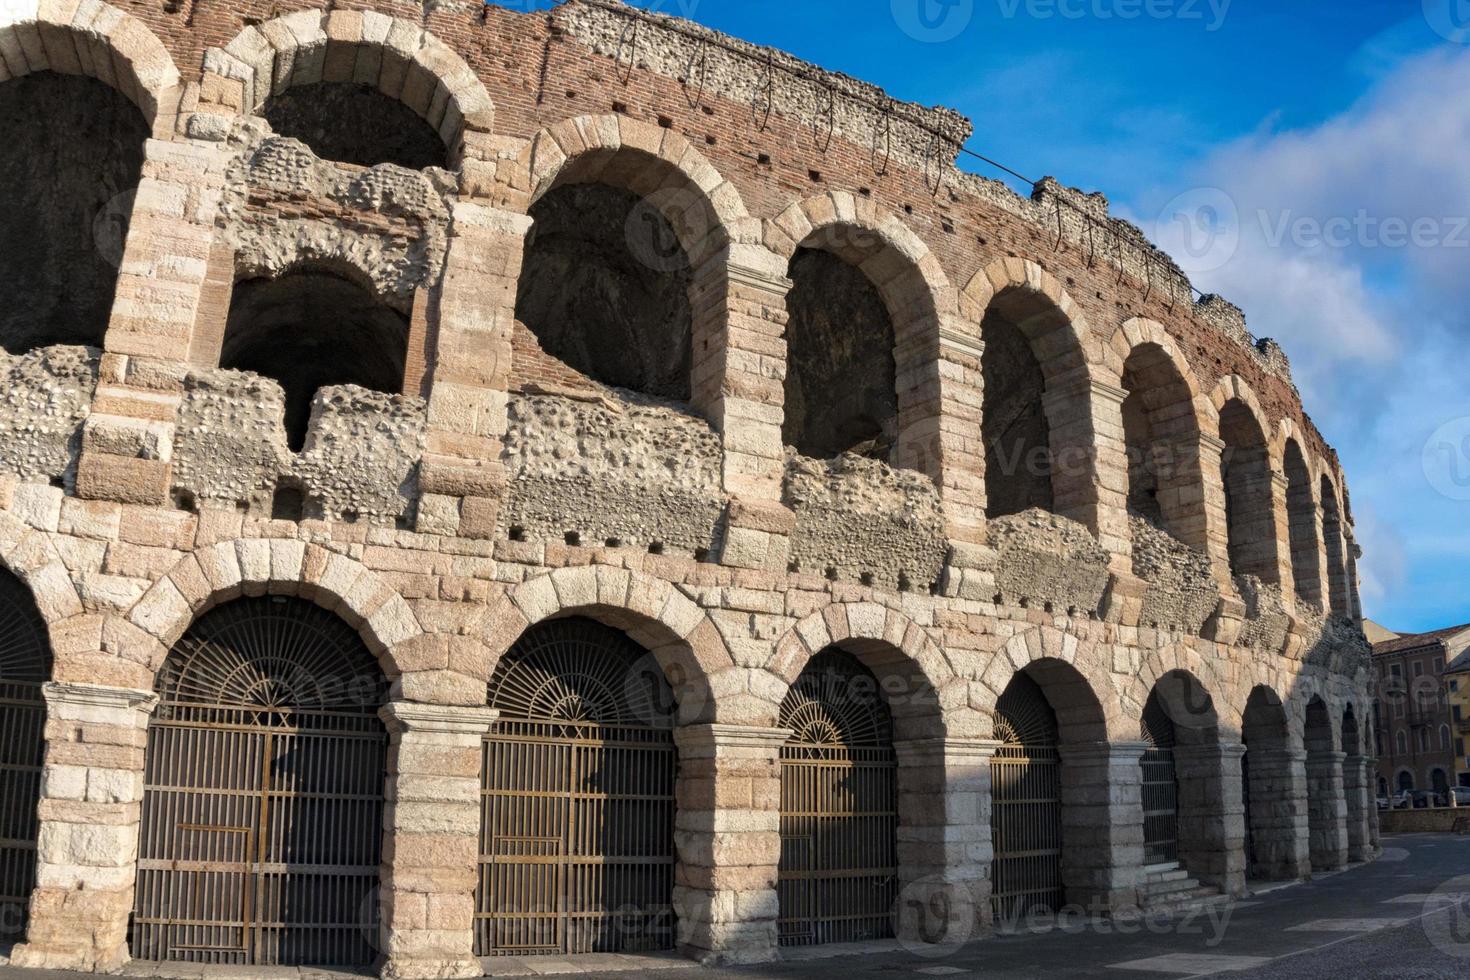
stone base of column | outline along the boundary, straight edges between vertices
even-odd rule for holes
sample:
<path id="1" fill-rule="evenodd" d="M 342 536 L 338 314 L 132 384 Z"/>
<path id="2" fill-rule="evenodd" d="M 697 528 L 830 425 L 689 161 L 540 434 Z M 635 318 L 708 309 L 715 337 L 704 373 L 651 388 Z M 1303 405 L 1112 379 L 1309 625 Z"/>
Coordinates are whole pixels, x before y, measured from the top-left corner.
<path id="1" fill-rule="evenodd" d="M 1067 903 L 1087 910 L 1090 914 L 1111 915 L 1137 911 L 1144 858 L 1140 759 L 1146 746 L 1141 742 L 1064 744 L 1060 750 L 1062 764 L 1063 874 Z"/>
<path id="2" fill-rule="evenodd" d="M 1241 896 L 1246 890 L 1245 832 L 1241 761 L 1246 748 L 1239 744 L 1209 744 L 1197 746 L 1180 746 L 1175 749 L 1176 773 L 1179 787 L 1178 828 L 1180 861 L 1192 876 L 1230 896 Z"/>
<path id="3" fill-rule="evenodd" d="M 133 875 L 130 869 L 118 877 L 126 880 L 119 882 L 94 881 L 94 887 L 80 888 L 38 885 L 31 897 L 27 941 L 14 947 L 10 955 L 11 965 L 24 968 L 103 973 L 118 973 L 131 959 L 127 943 L 127 923 L 134 902 Z"/>
<path id="4" fill-rule="evenodd" d="M 1308 755 L 1307 770 L 1311 867 L 1316 872 L 1339 870 L 1346 865 L 1348 858 L 1347 823 L 1347 810 L 1342 780 L 1344 752 L 1315 752 Z"/>
<path id="5" fill-rule="evenodd" d="M 1305 767 L 1305 751 L 1288 749 L 1255 748 L 1248 750 L 1250 785 L 1250 824 L 1252 851 L 1249 872 L 1252 876 L 1269 880 L 1302 880 L 1310 877 L 1311 869 L 1308 846 L 1308 824 Z"/>
<path id="6" fill-rule="evenodd" d="M 1346 811 L 1347 860 L 1352 863 L 1360 863 L 1372 860 L 1375 855 L 1372 839 L 1371 815 L 1376 805 L 1371 794 L 1372 781 L 1371 760 L 1362 756 L 1349 756 L 1344 761 L 1343 776 Z"/>
<path id="7" fill-rule="evenodd" d="M 724 725 L 693 725 L 675 730 L 680 770 L 675 838 L 679 859 L 673 902 L 677 925 L 676 947 L 686 956 L 704 965 L 733 965 L 769 962 L 776 958 L 778 905 L 776 885 L 780 855 L 780 749 L 792 734 L 786 730 Z"/>

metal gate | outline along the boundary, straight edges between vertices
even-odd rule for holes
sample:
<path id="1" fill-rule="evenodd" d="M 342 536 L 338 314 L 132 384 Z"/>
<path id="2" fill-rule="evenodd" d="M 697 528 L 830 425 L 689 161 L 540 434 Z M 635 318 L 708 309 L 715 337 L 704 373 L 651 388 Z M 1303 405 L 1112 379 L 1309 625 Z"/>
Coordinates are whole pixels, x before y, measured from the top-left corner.
<path id="1" fill-rule="evenodd" d="M 481 956 L 653 951 L 673 948 L 674 833 L 676 757 L 672 734 L 676 706 L 670 688 L 654 658 L 622 633 L 587 619 L 563 619 L 532 627 L 502 659 L 490 681 L 488 703 L 502 714 L 485 741 L 482 774 L 482 823 L 475 921 L 476 954 Z"/>
<path id="2" fill-rule="evenodd" d="M 375 660 L 354 631 L 335 616 L 303 600 L 270 597 L 236 600 L 201 617 L 172 650 L 159 676 L 160 704 L 149 726 L 131 954 L 138 959 L 241 965 L 367 965 L 376 956 L 386 734 L 377 716 L 385 686 Z"/>
<path id="3" fill-rule="evenodd" d="M 1065 902 L 1061 870 L 1062 838 L 1061 779 L 1056 716 L 1039 685 L 1024 674 L 1016 674 L 997 702 L 995 712 L 995 738 L 1002 743 L 991 762 L 993 866 L 992 877 L 992 912 L 997 921 L 1013 923 L 1030 914 L 1054 912 Z"/>
<path id="4" fill-rule="evenodd" d="M 43 734 L 45 714 L 40 685 L 49 677 L 51 660 L 45 625 L 26 586 L 9 573 L 0 573 L 0 945 L 19 940 L 24 933 L 27 908 L 35 881 L 38 797 L 44 750 Z"/>
<path id="5" fill-rule="evenodd" d="M 779 944 L 789 946 L 826 944 L 892 936 L 891 909 L 896 897 L 896 768 L 889 713 L 874 676 L 848 654 L 833 650 L 815 656 L 783 700 L 779 725 L 794 732 L 782 749 L 779 883 Z"/>
<path id="6" fill-rule="evenodd" d="M 1178 787 L 1174 760 L 1175 737 L 1174 726 L 1154 692 L 1146 704 L 1141 723 L 1141 737 L 1148 745 L 1141 757 L 1145 860 L 1148 864 L 1176 862 L 1178 858 Z"/>

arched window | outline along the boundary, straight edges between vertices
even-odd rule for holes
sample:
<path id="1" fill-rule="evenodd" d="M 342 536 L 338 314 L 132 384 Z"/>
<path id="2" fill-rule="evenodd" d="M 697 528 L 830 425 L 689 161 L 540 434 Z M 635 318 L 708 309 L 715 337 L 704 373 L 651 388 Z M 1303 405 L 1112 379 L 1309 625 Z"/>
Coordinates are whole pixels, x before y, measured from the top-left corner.
<path id="1" fill-rule="evenodd" d="M 1142 519 L 1189 545 L 1202 549 L 1205 543 L 1204 526 L 1199 517 L 1198 495 L 1201 478 L 1198 463 L 1199 430 L 1189 385 L 1169 354 L 1159 344 L 1149 343 L 1134 347 L 1124 365 L 1123 386 L 1127 395 L 1121 407 L 1128 458 L 1128 509 L 1131 515 Z"/>
<path id="2" fill-rule="evenodd" d="M 1322 514 L 1323 535 L 1325 543 L 1326 574 L 1330 611 L 1333 615 L 1344 616 L 1351 615 L 1348 596 L 1346 559 L 1342 524 L 1335 487 L 1330 479 L 1324 475 L 1321 482 Z"/>
<path id="3" fill-rule="evenodd" d="M 1396 733 L 1395 741 L 1397 753 L 1401 755 L 1407 754 L 1408 750 L 1408 745 L 1406 733 L 1401 730 Z"/>
<path id="4" fill-rule="evenodd" d="M 0 346 L 13 355 L 56 343 L 102 346 L 113 305 L 118 272 L 132 208 L 132 195 L 139 182 L 149 126 L 141 111 L 118 90 L 90 77 L 41 71 L 0 83 L 0 183 L 5 199 L 0 211 L 0 277 L 7 285 L 7 301 L 0 309 Z M 59 43 L 72 46 L 71 37 L 63 32 Z"/>
<path id="5" fill-rule="evenodd" d="M 1220 433 L 1225 445 L 1222 455 L 1222 481 L 1225 489 L 1230 565 L 1233 575 L 1252 575 L 1267 583 L 1276 584 L 1279 576 L 1276 564 L 1275 524 L 1272 511 L 1272 479 L 1265 435 L 1256 417 L 1242 400 L 1233 397 L 1220 411 Z"/>
<path id="6" fill-rule="evenodd" d="M 983 390 L 982 437 L 986 452 L 987 517 L 998 518 L 1031 509 L 1054 510 L 1050 424 L 1045 410 L 1046 378 L 1030 337 L 1056 328 L 1047 321 L 1066 318 L 1041 298 L 1017 289 L 1002 292 L 990 306 L 981 325 Z"/>
<path id="7" fill-rule="evenodd" d="M 287 88 L 269 97 L 260 111 L 277 135 L 298 139 L 309 147 L 318 158 L 366 167 L 388 163 L 416 170 L 431 167 L 448 167 L 446 148 L 438 133 L 404 102 L 388 96 L 374 86 L 350 82 L 320 82 Z"/>
<path id="8" fill-rule="evenodd" d="M 1413 789 L 1415 780 L 1412 773 L 1408 770 L 1401 770 L 1398 775 L 1397 779 L 1397 783 L 1399 791 L 1409 791 Z"/>

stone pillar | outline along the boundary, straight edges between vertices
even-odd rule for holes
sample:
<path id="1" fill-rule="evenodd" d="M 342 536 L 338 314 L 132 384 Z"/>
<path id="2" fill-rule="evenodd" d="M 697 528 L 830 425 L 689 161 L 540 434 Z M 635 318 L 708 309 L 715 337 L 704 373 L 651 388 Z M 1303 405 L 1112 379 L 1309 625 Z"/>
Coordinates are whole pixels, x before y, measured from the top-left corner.
<path id="1" fill-rule="evenodd" d="M 999 741 L 939 737 L 896 742 L 898 806 L 897 854 L 899 888 L 896 929 L 901 940 L 951 946 L 987 934 L 991 930 L 990 877 L 992 858 L 990 765 Z"/>
<path id="2" fill-rule="evenodd" d="M 474 894 L 479 872 L 483 738 L 499 715 L 490 708 L 435 706 L 396 701 L 382 707 L 379 713 L 390 734 L 382 873 L 382 977 L 398 980 L 429 980 L 480 977 L 483 971 L 473 949 Z"/>
<path id="3" fill-rule="evenodd" d="M 453 206 L 450 236 L 442 279 L 430 294 L 429 313 L 434 356 L 428 404 L 425 452 L 420 470 L 421 499 L 418 508 L 417 531 L 486 540 L 495 534 L 507 479 L 499 459 L 508 422 L 507 414 L 516 292 L 530 217 L 483 204 L 462 200 Z"/>
<path id="4" fill-rule="evenodd" d="M 1347 807 L 1343 786 L 1343 773 L 1346 754 L 1339 751 L 1310 751 L 1307 757 L 1306 768 L 1309 808 L 1309 822 L 1311 867 L 1315 871 L 1331 871 L 1343 867 L 1347 860 Z"/>
<path id="5" fill-rule="evenodd" d="M 1200 474 L 1204 490 L 1203 513 L 1205 549 L 1211 561 L 1216 580 L 1229 592 L 1233 592 L 1229 550 L 1229 536 L 1226 503 L 1226 493 L 1222 477 L 1222 460 L 1226 446 L 1223 439 L 1202 433 L 1199 438 Z"/>
<path id="6" fill-rule="evenodd" d="M 908 359 L 910 376 L 920 375 L 934 380 L 935 401 L 927 403 L 933 415 L 926 418 L 917 399 L 908 408 L 913 421 L 904 434 L 915 438 L 900 440 L 900 464 L 928 474 L 939 487 L 948 537 L 952 545 L 963 548 L 986 543 L 985 453 L 982 436 L 983 385 L 982 362 L 984 347 L 978 323 L 959 316 L 942 316 L 939 321 L 937 358 L 933 352 L 912 352 Z M 901 406 L 907 400 L 905 379 L 901 371 L 898 383 Z"/>
<path id="7" fill-rule="evenodd" d="M 1091 742 L 1060 745 L 1063 836 L 1062 870 L 1067 903 L 1104 915 L 1137 908 L 1144 861 L 1144 843 L 1141 758 L 1147 746 L 1144 742 Z"/>
<path id="8" fill-rule="evenodd" d="M 11 960 L 17 966 L 103 972 L 117 971 L 128 961 L 127 932 L 133 901 L 148 719 L 158 700 L 151 691 L 73 683 L 48 683 L 42 688 L 47 707 L 45 763 L 40 792 L 36 887 L 32 896 L 26 941 L 13 949 Z"/>
<path id="9" fill-rule="evenodd" d="M 1371 817 L 1376 811 L 1372 781 L 1372 759 L 1361 755 L 1347 755 L 1343 765 L 1343 778 L 1345 801 L 1347 860 L 1351 862 L 1362 862 L 1371 860 L 1375 853 Z"/>
<path id="10" fill-rule="evenodd" d="M 1250 788 L 1250 824 L 1252 848 L 1248 870 L 1256 876 L 1271 880 L 1300 880 L 1310 877 L 1307 783 L 1304 751 L 1290 748 L 1248 748 Z"/>
<path id="11" fill-rule="evenodd" d="M 161 141 L 149 139 L 120 267 L 96 393 L 84 426 L 76 493 L 87 498 L 156 505 L 167 503 L 172 477 L 172 454 L 175 418 L 182 396 L 182 384 L 197 324 L 226 317 L 229 293 L 222 300 L 209 282 L 211 255 L 217 253 L 215 220 L 219 210 L 229 152 L 219 143 L 200 140 Z"/>
<path id="12" fill-rule="evenodd" d="M 1193 876 L 1229 895 L 1242 895 L 1245 891 L 1246 865 L 1244 850 L 1245 826 L 1241 760 L 1246 748 L 1239 744 L 1207 744 L 1203 745 L 1180 745 L 1174 750 L 1179 796 L 1178 800 L 1179 860 Z"/>
<path id="13" fill-rule="evenodd" d="M 1290 534 L 1290 519 L 1288 503 L 1289 482 L 1284 474 L 1272 470 L 1270 482 L 1271 526 L 1275 543 L 1274 565 L 1277 578 L 1286 601 L 1295 608 L 1296 598 L 1295 583 Z"/>
<path id="14" fill-rule="evenodd" d="M 1131 573 L 1131 535 L 1127 522 L 1127 461 L 1121 407 L 1128 394 L 1123 389 L 1083 376 L 1048 380 L 1042 404 L 1049 424 L 1055 512 L 1087 525 L 1114 560 L 1114 568 Z"/>
<path id="15" fill-rule="evenodd" d="M 676 729 L 675 737 L 679 758 L 675 841 L 679 860 L 673 897 L 680 951 L 706 965 L 768 962 L 776 957 L 778 908 L 777 879 L 780 854 L 780 750 L 792 734 L 787 730 L 725 725 L 699 724 Z"/>

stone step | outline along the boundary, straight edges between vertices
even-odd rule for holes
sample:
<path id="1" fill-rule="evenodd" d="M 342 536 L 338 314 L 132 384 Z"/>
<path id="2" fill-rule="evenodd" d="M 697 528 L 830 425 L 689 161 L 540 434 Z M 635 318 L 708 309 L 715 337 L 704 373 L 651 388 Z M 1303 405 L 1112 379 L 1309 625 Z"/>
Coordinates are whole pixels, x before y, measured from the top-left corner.
<path id="1" fill-rule="evenodd" d="M 1178 898 L 1158 904 L 1150 904 L 1145 907 L 1145 912 L 1152 914 L 1173 915 L 1193 912 L 1209 907 L 1228 903 L 1231 899 L 1215 888 L 1207 886 L 1200 887 Z"/>
<path id="2" fill-rule="evenodd" d="M 1182 869 L 1177 869 L 1170 871 L 1149 873 L 1145 875 L 1144 884 L 1149 885 L 1160 882 L 1169 882 L 1183 880 L 1188 878 L 1188 873 Z"/>
<path id="3" fill-rule="evenodd" d="M 1167 900 L 1178 894 L 1192 891 L 1201 887 L 1197 880 L 1187 877 L 1182 877 L 1176 880 L 1146 885 L 1139 889 L 1141 898 L 1146 904 L 1152 901 L 1161 900 Z"/>

